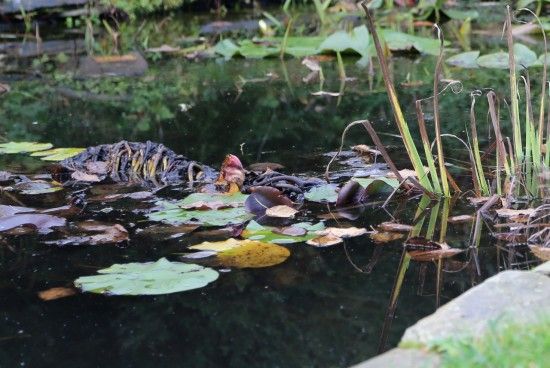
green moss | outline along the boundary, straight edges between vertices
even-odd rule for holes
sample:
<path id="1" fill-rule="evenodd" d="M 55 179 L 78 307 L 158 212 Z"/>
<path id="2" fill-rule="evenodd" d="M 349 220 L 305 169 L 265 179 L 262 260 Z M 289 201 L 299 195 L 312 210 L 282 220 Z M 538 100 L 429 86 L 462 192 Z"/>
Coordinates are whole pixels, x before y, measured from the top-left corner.
<path id="1" fill-rule="evenodd" d="M 530 325 L 514 325 L 504 324 L 500 322 L 491 327 L 488 333 L 478 337 L 448 340 L 437 343 L 431 347 L 442 354 L 442 367 L 452 368 L 457 367 L 527 367 L 532 368 L 547 367 L 550 360 L 550 317 L 544 317 L 539 323 Z"/>

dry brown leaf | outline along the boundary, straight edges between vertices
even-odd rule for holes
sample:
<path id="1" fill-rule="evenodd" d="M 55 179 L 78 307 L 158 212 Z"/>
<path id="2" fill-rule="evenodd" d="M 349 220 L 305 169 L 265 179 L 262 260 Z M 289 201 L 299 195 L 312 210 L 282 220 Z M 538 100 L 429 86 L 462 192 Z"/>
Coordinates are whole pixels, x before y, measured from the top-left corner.
<path id="1" fill-rule="evenodd" d="M 402 233 L 408 232 L 413 229 L 413 226 L 407 224 L 403 224 L 391 222 L 384 222 L 378 225 L 379 230 L 390 232 L 404 232 Z"/>
<path id="2" fill-rule="evenodd" d="M 266 210 L 266 215 L 270 217 L 285 218 L 293 218 L 298 211 L 291 207 L 286 205 L 276 205 L 278 206 L 271 207 Z"/>
<path id="3" fill-rule="evenodd" d="M 471 202 L 470 203 L 476 206 L 481 205 L 487 202 L 491 197 L 471 197 L 467 199 Z"/>
<path id="4" fill-rule="evenodd" d="M 338 244 L 343 242 L 343 238 L 330 234 L 328 234 L 311 239 L 306 242 L 309 245 L 316 247 L 326 247 Z"/>
<path id="5" fill-rule="evenodd" d="M 95 174 L 90 174 L 80 171 L 74 171 L 71 175 L 71 176 L 74 180 L 86 182 L 98 182 L 102 180 Z"/>
<path id="6" fill-rule="evenodd" d="M 550 261 L 550 247 L 546 247 L 534 245 L 530 245 L 529 247 L 533 254 L 538 258 L 545 261 Z"/>
<path id="7" fill-rule="evenodd" d="M 442 249 L 432 250 L 419 250 L 407 251 L 412 260 L 420 262 L 427 262 L 445 258 L 451 257 L 464 251 L 461 249 L 451 248 L 448 244 L 444 243 L 439 243 Z"/>
<path id="8" fill-rule="evenodd" d="M 401 233 L 391 232 L 381 232 L 377 231 L 370 234 L 371 239 L 376 243 L 385 243 L 399 239 L 403 238 L 405 234 Z"/>
<path id="9" fill-rule="evenodd" d="M 516 209 L 500 208 L 502 209 L 497 209 L 496 212 L 499 217 L 508 218 L 517 217 L 515 218 L 522 217 L 528 217 L 536 212 L 535 208 L 520 209 Z"/>
<path id="10" fill-rule="evenodd" d="M 137 59 L 135 55 L 131 54 L 128 54 L 124 55 L 115 55 L 95 56 L 94 55 L 93 60 L 98 63 L 106 63 L 127 62 L 134 61 Z"/>
<path id="11" fill-rule="evenodd" d="M 335 237 L 340 238 L 354 237 L 366 234 L 367 233 L 366 229 L 362 228 L 353 227 L 343 228 L 329 227 L 322 230 L 316 231 L 316 235 L 327 236 L 331 236 Z"/>
<path id="12" fill-rule="evenodd" d="M 473 221 L 474 217 L 475 216 L 469 215 L 456 215 L 458 216 L 453 216 L 448 218 L 448 222 L 451 223 L 460 223 L 469 222 Z"/>
<path id="13" fill-rule="evenodd" d="M 53 288 L 42 291 L 41 290 L 38 294 L 39 298 L 45 301 L 48 301 L 66 297 L 76 294 L 76 290 L 72 288 L 62 287 L 55 287 Z"/>

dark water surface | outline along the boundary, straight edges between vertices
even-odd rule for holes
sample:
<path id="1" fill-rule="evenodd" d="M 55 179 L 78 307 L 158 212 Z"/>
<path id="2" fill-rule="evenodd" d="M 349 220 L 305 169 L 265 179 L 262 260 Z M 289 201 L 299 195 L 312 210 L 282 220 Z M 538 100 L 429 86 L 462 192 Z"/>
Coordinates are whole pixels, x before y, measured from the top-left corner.
<path id="1" fill-rule="evenodd" d="M 467 289 L 501 270 L 526 261 L 524 253 L 510 253 L 484 233 L 478 250 L 470 250 L 443 262 L 438 273 L 437 263 L 412 261 L 406 273 L 394 314 L 387 311 L 402 255 L 402 241 L 377 245 L 367 236 L 346 240 L 344 244 L 321 250 L 302 244 L 284 245 L 292 251 L 289 259 L 280 265 L 261 269 L 232 269 L 206 288 L 163 296 L 119 297 L 84 294 L 47 302 L 39 300 L 36 292 L 58 286 L 69 286 L 75 278 L 116 263 L 156 260 L 163 256 L 175 261 L 186 246 L 202 241 L 195 234 L 165 241 L 138 233 L 149 224 L 133 202 L 122 203 L 95 203 L 76 219 L 91 218 L 122 224 L 130 231 L 130 242 L 123 246 L 106 245 L 54 247 L 42 243 L 54 235 L 3 236 L 4 243 L 0 245 L 0 367 L 138 367 L 171 366 L 194 367 L 343 367 L 371 357 L 381 350 L 395 346 L 406 328 Z M 403 167 L 405 159 L 395 128 L 378 68 L 369 76 L 369 70 L 356 68 L 354 58 L 346 58 L 347 75 L 358 79 L 346 82 L 343 97 L 319 97 L 309 94 L 318 90 L 318 83 L 304 84 L 301 79 L 309 72 L 298 60 L 279 61 L 217 60 L 194 62 L 170 58 L 151 62 L 144 77 L 95 80 L 74 80 L 59 69 L 35 79 L 7 73 L 1 79 L 10 83 L 12 91 L 0 100 L 0 132 L 7 140 L 32 140 L 53 143 L 55 147 L 82 147 L 124 139 L 160 141 L 177 152 L 217 167 L 228 152 L 238 154 L 245 164 L 267 161 L 283 163 L 286 171 L 321 176 L 329 157 L 323 154 L 337 149 L 343 128 L 353 120 L 368 118 L 374 123 L 395 160 Z M 464 81 L 462 94 L 445 93 L 441 108 L 445 132 L 464 137 L 470 104 L 469 91 L 485 87 L 504 88 L 505 73 L 459 70 L 446 67 L 445 76 Z M 434 57 L 397 57 L 391 65 L 407 117 L 414 122 L 414 100 L 430 95 Z M 357 220 L 326 220 L 329 226 L 353 225 L 366 228 L 391 219 L 391 214 L 405 223 L 412 223 L 419 199 L 392 202 L 386 213 L 379 204 L 368 205 Z M 0 169 L 21 173 L 46 173 L 48 168 L 34 158 L 2 155 Z M 453 248 L 468 248 L 472 224 L 450 224 L 445 239 Z M 27 206 L 46 208 L 64 204 L 66 192 L 41 198 L 18 198 Z M 323 90 L 336 92 L 341 88 L 335 61 L 322 62 L 327 79 Z M 450 162 L 462 168 L 467 157 L 459 143 L 450 139 L 445 145 Z M 59 91 L 63 88 L 92 92 L 97 95 L 118 96 L 104 101 L 70 98 Z M 326 206 L 307 204 L 304 219 L 312 220 L 328 212 Z M 351 131 L 346 145 L 371 142 L 358 126 Z M 460 200 L 451 205 L 451 214 L 471 214 L 475 209 Z M 354 170 L 342 163 L 334 168 L 350 175 Z M 427 122 L 432 129 L 431 107 L 425 106 Z M 2 195 L 1 204 L 14 204 L 10 197 Z M 488 124 L 482 118 L 478 129 L 483 133 Z M 459 179 L 467 172 L 452 168 Z M 416 126 L 412 125 L 413 134 L 418 138 Z M 191 106 L 184 112 L 179 104 Z M 250 80 L 242 86 L 240 77 Z M 438 220 L 440 211 L 431 216 Z M 109 213 L 101 209 L 114 207 Z"/>

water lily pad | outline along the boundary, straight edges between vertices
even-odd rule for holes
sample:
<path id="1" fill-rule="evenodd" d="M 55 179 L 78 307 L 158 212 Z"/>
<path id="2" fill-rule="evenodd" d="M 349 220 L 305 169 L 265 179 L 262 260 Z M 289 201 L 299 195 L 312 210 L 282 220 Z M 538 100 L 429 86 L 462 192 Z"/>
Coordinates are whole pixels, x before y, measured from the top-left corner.
<path id="1" fill-rule="evenodd" d="M 167 294 L 195 289 L 203 287 L 217 279 L 219 275 L 217 271 L 200 265 L 175 262 L 171 262 L 163 257 L 156 262 L 115 264 L 108 268 L 99 270 L 100 275 L 80 277 L 74 281 L 75 286 L 86 292 L 115 295 L 152 295 Z"/>
<path id="2" fill-rule="evenodd" d="M 350 33 L 343 31 L 338 31 L 331 35 L 320 44 L 319 49 L 321 50 L 338 52 L 342 53 L 348 51 L 353 51 L 360 55 L 362 58 L 359 63 L 361 64 L 368 60 L 369 54 L 369 46 L 370 40 L 369 33 L 365 25 L 354 28 L 352 32 Z"/>
<path id="3" fill-rule="evenodd" d="M 27 195 L 38 195 L 51 193 L 59 191 L 63 189 L 62 185 L 57 185 L 44 181 L 36 180 L 38 181 L 32 181 L 22 182 L 18 183 L 13 186 L 14 189 L 22 194 Z"/>
<path id="4" fill-rule="evenodd" d="M 381 30 L 380 34 L 389 49 L 393 51 L 411 51 L 415 50 L 424 54 L 435 55 L 439 55 L 440 47 L 440 41 L 432 38 L 417 36 L 391 30 Z M 444 45 L 448 45 L 447 41 Z"/>
<path id="5" fill-rule="evenodd" d="M 509 69 L 509 53 L 502 51 L 478 57 L 477 63 L 481 66 L 486 68 L 501 69 Z M 525 45 L 519 43 L 515 43 L 513 48 L 514 52 L 514 56 L 517 68 L 526 68 L 536 64 L 537 62 L 537 55 Z"/>
<path id="6" fill-rule="evenodd" d="M 0 144 L 0 153 L 10 154 L 25 153 L 40 151 L 52 149 L 53 145 L 49 143 L 25 142 L 9 142 L 7 143 Z"/>
<path id="7" fill-rule="evenodd" d="M 56 149 L 51 149 L 32 153 L 31 156 L 36 156 L 41 157 L 42 160 L 47 161 L 61 161 L 73 157 L 77 155 L 85 150 L 84 148 L 54 148 Z"/>
<path id="8" fill-rule="evenodd" d="M 240 207 L 244 206 L 245 201 L 249 196 L 238 192 L 230 194 L 222 193 L 193 193 L 188 196 L 179 202 L 179 206 L 185 209 L 218 209 L 234 207 Z"/>
<path id="9" fill-rule="evenodd" d="M 353 178 L 352 180 L 356 182 L 361 185 L 365 189 L 367 194 L 371 195 L 375 194 L 394 190 L 399 187 L 400 183 L 396 178 L 378 177 L 371 178 Z"/>
<path id="10" fill-rule="evenodd" d="M 304 223 L 299 223 L 283 228 L 279 228 L 263 226 L 252 220 L 243 231 L 241 235 L 245 238 L 252 240 L 258 240 L 265 242 L 280 244 L 286 244 L 304 242 L 317 236 L 316 231 L 322 230 L 325 228 L 322 222 L 316 224 Z"/>
<path id="11" fill-rule="evenodd" d="M 325 202 L 332 203 L 336 202 L 338 195 L 337 186 L 333 184 L 326 184 L 318 186 L 312 188 L 304 194 L 305 199 L 310 201 L 317 202 Z"/>
<path id="12" fill-rule="evenodd" d="M 31 226 L 37 229 L 38 232 L 45 234 L 51 232 L 53 227 L 58 227 L 66 225 L 66 220 L 63 218 L 46 214 L 22 214 L 20 213 L 0 218 L 0 232 L 10 230 L 22 226 Z"/>
<path id="13" fill-rule="evenodd" d="M 251 219 L 253 215 L 247 212 L 245 208 L 241 207 L 213 210 L 187 210 L 180 208 L 178 202 L 174 203 L 163 201 L 157 203 L 161 208 L 161 210 L 153 212 L 147 215 L 150 220 L 162 222 L 177 225 L 185 223 L 197 224 L 204 226 L 224 226 L 230 224 L 238 224 L 243 223 Z"/>
<path id="14" fill-rule="evenodd" d="M 447 59 L 446 62 L 451 65 L 464 68 L 478 68 L 479 66 L 477 60 L 479 58 L 480 52 L 478 51 L 470 51 L 468 52 L 464 52 L 453 56 Z"/>

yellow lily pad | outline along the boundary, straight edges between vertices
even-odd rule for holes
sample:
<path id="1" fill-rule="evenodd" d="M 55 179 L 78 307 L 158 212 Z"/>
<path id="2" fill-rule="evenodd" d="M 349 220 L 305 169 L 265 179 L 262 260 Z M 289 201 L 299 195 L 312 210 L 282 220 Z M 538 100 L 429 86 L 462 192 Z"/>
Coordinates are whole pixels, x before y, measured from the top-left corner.
<path id="1" fill-rule="evenodd" d="M 264 243 L 255 241 L 245 240 L 245 244 L 239 247 L 220 252 L 217 256 L 218 261 L 225 266 L 229 267 L 244 268 L 259 268 L 273 266 L 282 263 L 290 256 L 290 252 L 287 248 L 277 245 L 269 243 Z"/>

